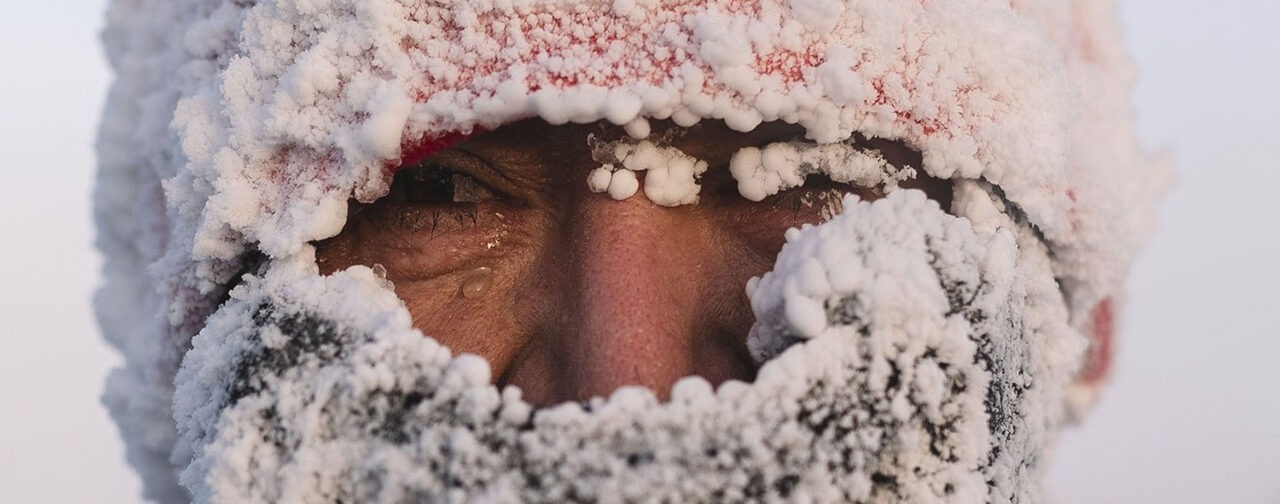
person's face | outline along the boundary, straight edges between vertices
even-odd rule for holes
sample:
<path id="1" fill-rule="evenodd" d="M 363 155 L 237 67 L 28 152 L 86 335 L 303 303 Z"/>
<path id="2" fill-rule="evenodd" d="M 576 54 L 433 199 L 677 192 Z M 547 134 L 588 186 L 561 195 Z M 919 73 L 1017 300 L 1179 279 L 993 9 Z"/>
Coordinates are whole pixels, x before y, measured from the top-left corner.
<path id="1" fill-rule="evenodd" d="M 738 149 L 800 139 L 804 133 L 796 126 L 778 123 L 763 125 L 748 133 L 735 132 L 714 121 L 685 129 L 656 122 L 650 137 L 707 163 L 697 204 L 677 207 L 656 206 L 640 193 L 621 201 L 588 190 L 587 174 L 602 164 L 594 160 L 589 142 L 625 138 L 621 128 L 601 124 L 553 126 L 532 119 L 478 135 L 398 172 L 389 194 L 371 204 L 354 203 L 342 234 L 318 244 L 319 265 L 325 274 L 356 264 L 381 265 L 411 314 L 416 327 L 459 353 L 475 353 L 489 360 L 499 384 L 519 385 L 528 401 L 540 405 L 604 395 L 621 385 L 643 385 L 664 396 L 677 378 L 697 374 L 716 384 L 729 379 L 752 380 L 756 368 L 744 345 L 753 317 L 743 288 L 749 278 L 769 270 L 789 228 L 819 221 L 835 193 L 858 192 L 864 199 L 878 197 L 877 188 L 857 188 L 812 176 L 804 186 L 753 203 L 742 197 L 726 165 Z M 919 154 L 891 141 L 857 139 L 859 143 L 878 150 L 895 165 L 920 166 Z M 943 182 L 916 179 L 901 186 L 921 188 L 940 201 L 950 197 Z"/>

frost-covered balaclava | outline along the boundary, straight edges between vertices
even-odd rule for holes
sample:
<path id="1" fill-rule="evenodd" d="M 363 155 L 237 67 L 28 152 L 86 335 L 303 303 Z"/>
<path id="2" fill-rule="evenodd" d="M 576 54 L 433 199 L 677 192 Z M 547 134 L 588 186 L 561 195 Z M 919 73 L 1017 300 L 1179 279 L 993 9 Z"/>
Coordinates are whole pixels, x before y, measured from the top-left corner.
<path id="1" fill-rule="evenodd" d="M 96 300 L 103 331 L 127 359 L 109 378 L 105 398 L 152 499 L 171 502 L 1030 502 L 1041 500 L 1038 478 L 1055 431 L 1090 391 L 1071 384 L 1088 344 L 1090 309 L 1119 292 L 1130 259 L 1146 233 L 1165 170 L 1141 156 L 1132 132 L 1127 92 L 1132 77 L 1109 0 L 777 0 L 449 1 L 345 0 L 114 0 L 104 38 L 116 76 L 100 132 L 97 207 L 106 281 Z M 702 166 L 645 137 L 649 118 L 687 126 L 716 119 L 741 132 L 776 120 L 800 125 L 808 140 L 740 150 L 729 167 L 743 196 L 754 201 L 797 185 L 813 173 L 888 193 L 872 203 L 847 196 L 822 224 L 791 230 L 772 271 L 745 284 L 757 322 L 744 340 L 761 366 L 754 382 L 711 385 L 697 376 L 678 381 L 663 404 L 646 388 L 622 388 L 608 398 L 536 409 L 514 388 L 496 389 L 483 358 L 452 353 L 413 327 L 405 305 L 379 271 L 362 265 L 321 276 L 312 243 L 341 231 L 350 197 L 369 202 L 384 194 L 401 158 L 528 117 L 553 123 L 608 121 L 630 132 L 582 183 L 616 198 L 645 197 L 664 205 L 696 204 Z M 854 136 L 895 140 L 923 154 L 921 166 L 899 167 L 851 140 Z M 952 181 L 949 209 L 897 182 L 924 175 Z"/>

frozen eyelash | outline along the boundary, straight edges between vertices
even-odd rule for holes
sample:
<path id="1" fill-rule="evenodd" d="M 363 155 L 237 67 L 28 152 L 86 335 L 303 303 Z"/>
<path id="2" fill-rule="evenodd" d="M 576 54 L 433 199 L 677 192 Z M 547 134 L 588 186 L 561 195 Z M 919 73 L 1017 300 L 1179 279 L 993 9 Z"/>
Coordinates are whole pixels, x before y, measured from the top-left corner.
<path id="1" fill-rule="evenodd" d="M 738 184 L 739 192 L 748 200 L 759 201 L 778 192 L 803 185 L 806 177 L 812 174 L 824 174 L 836 182 L 847 183 L 857 187 L 894 189 L 899 182 L 912 178 L 917 172 L 910 166 L 897 167 L 877 151 L 848 143 L 820 144 L 795 141 L 769 144 L 763 148 L 750 147 L 738 150 L 730 161 L 730 170 Z"/>

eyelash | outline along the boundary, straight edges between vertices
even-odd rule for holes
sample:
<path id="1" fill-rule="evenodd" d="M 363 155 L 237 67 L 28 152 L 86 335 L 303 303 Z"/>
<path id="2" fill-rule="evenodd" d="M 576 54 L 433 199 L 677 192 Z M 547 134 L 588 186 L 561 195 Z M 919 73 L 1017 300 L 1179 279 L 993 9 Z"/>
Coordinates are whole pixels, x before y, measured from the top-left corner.
<path id="1" fill-rule="evenodd" d="M 441 223 L 449 223 L 446 219 L 450 220 L 461 228 L 469 224 L 473 229 L 479 227 L 478 214 L 474 208 L 459 206 L 446 208 L 432 209 L 426 212 L 402 211 L 397 215 L 397 224 L 401 229 L 409 231 L 419 231 L 430 228 L 430 235 L 434 236 Z"/>
<path id="2" fill-rule="evenodd" d="M 778 211 L 784 211 L 788 209 L 793 212 L 792 220 L 798 223 L 802 220 L 800 215 L 803 210 L 816 208 L 821 214 L 823 220 L 832 216 L 827 213 L 838 212 L 843 197 L 848 194 L 857 194 L 865 199 L 882 197 L 885 193 L 882 187 L 865 188 L 834 181 L 825 175 L 819 174 L 811 174 L 806 179 L 804 184 L 777 194 L 773 204 L 774 209 Z"/>

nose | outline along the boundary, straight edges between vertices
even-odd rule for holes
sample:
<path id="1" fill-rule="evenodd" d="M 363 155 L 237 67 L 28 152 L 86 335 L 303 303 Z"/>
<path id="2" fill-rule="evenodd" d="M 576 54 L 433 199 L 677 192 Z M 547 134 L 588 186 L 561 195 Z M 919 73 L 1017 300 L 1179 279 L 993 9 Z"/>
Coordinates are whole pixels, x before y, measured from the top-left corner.
<path id="1" fill-rule="evenodd" d="M 717 285 L 717 269 L 715 235 L 690 207 L 668 208 L 655 205 L 640 194 L 619 202 L 599 193 L 583 196 L 571 221 L 567 269 L 574 294 L 565 299 L 570 329 L 561 340 L 561 361 L 565 366 L 560 400 L 606 396 L 620 386 L 633 385 L 648 387 L 664 400 L 675 380 L 697 373 L 715 384 L 730 378 L 746 378 L 751 370 L 717 333 L 715 299 L 741 291 L 741 286 Z"/>

